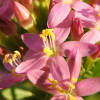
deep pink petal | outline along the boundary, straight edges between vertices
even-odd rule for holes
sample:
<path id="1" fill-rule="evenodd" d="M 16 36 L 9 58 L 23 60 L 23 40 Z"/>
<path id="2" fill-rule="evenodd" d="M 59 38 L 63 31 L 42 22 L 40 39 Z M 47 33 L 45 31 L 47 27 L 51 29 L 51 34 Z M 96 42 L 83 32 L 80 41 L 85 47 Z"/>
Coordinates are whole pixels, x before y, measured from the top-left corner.
<path id="1" fill-rule="evenodd" d="M 96 17 L 97 13 L 91 6 L 86 3 L 79 1 L 73 4 L 73 8 L 75 11 L 75 17 L 80 18 L 82 20 L 83 26 L 87 27 L 91 27 L 94 26 L 94 25 L 96 21 Z"/>
<path id="2" fill-rule="evenodd" d="M 83 36 L 80 41 L 86 42 L 90 43 L 95 44 L 100 41 L 100 31 L 96 30 L 97 29 L 93 29 L 91 30 L 85 34 Z"/>
<path id="3" fill-rule="evenodd" d="M 43 68 L 46 64 L 48 59 L 49 58 L 42 53 L 43 52 L 39 52 L 37 53 L 33 52 L 33 54 L 31 55 L 25 56 L 24 61 L 16 68 L 16 72 L 19 73 L 24 73 L 29 71 L 30 70 L 35 70 Z M 30 54 L 29 51 L 28 54 Z M 26 53 L 26 55 L 27 55 L 27 54 Z"/>
<path id="4" fill-rule="evenodd" d="M 56 89 L 50 88 L 51 83 L 48 81 L 49 75 L 49 73 L 41 70 L 32 70 L 28 72 L 27 75 L 29 79 L 32 83 L 36 85 L 41 89 L 45 91 L 53 94 L 57 94 L 57 93 Z"/>
<path id="5" fill-rule="evenodd" d="M 64 95 L 58 94 L 60 95 L 56 95 L 49 100 L 66 100 L 66 97 Z"/>
<path id="6" fill-rule="evenodd" d="M 8 88 L 9 87 L 15 84 L 16 83 L 24 81 L 25 78 L 23 77 L 16 77 L 11 74 L 12 73 L 4 72 L 0 71 L 0 89 Z"/>
<path id="7" fill-rule="evenodd" d="M 48 17 L 48 21 L 47 24 L 49 28 L 52 28 L 60 24 L 68 15 L 70 11 L 70 6 L 61 2 L 57 4 L 51 9 L 51 10 Z M 58 8 L 59 8 L 59 9 L 58 10 Z"/>
<path id="8" fill-rule="evenodd" d="M 59 56 L 56 56 L 52 58 L 48 61 L 48 65 L 50 68 L 50 70 L 55 80 L 61 81 L 66 80 L 70 78 L 70 75 L 67 63 L 66 62 L 63 57 Z"/>
<path id="9" fill-rule="evenodd" d="M 71 11 L 70 13 L 66 19 L 60 24 L 54 28 L 54 33 L 56 37 L 56 41 L 59 43 L 60 43 L 64 42 L 67 38 L 70 32 L 71 19 L 74 15 L 73 11 L 72 13 Z"/>
<path id="10" fill-rule="evenodd" d="M 8 19 L 12 16 L 13 12 L 13 0 L 0 0 L 0 17 L 7 18 Z"/>
<path id="11" fill-rule="evenodd" d="M 90 55 L 94 53 L 98 50 L 98 47 L 94 45 L 89 43 L 81 42 L 72 41 L 70 42 L 66 42 L 62 44 L 60 48 L 63 50 L 61 51 L 64 55 L 69 56 L 70 55 L 72 50 L 75 49 L 79 49 L 79 50 L 82 55 L 82 56 L 86 56 Z"/>
<path id="12" fill-rule="evenodd" d="M 82 80 L 76 84 L 76 89 L 77 93 L 81 96 L 86 96 L 94 94 L 98 92 L 100 92 L 100 77 L 95 77 L 97 78 L 91 78 Z"/>
<path id="13" fill-rule="evenodd" d="M 68 58 L 68 63 L 70 71 L 70 75 L 72 75 L 69 77 L 74 78 L 78 79 L 78 78 L 80 71 L 81 67 L 81 63 L 82 57 L 79 50 L 80 49 L 76 50 L 74 49 L 72 52 L 71 56 Z"/>
<path id="14" fill-rule="evenodd" d="M 24 34 L 21 36 L 23 41 L 29 49 L 33 50 L 34 51 L 39 51 L 43 48 L 43 44 L 42 40 L 39 35 L 26 33 L 27 34 Z"/>

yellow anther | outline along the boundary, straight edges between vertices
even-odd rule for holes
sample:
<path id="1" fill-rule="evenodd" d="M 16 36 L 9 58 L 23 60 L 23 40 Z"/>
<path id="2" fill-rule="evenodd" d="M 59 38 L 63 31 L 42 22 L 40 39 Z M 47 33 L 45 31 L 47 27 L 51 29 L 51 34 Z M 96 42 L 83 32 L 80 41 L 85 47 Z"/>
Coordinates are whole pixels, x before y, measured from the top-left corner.
<path id="1" fill-rule="evenodd" d="M 12 59 L 8 59 L 8 63 L 11 64 L 12 64 L 13 60 L 12 62 Z"/>
<path id="2" fill-rule="evenodd" d="M 72 82 L 77 82 L 77 79 L 73 77 L 72 80 Z"/>
<path id="3" fill-rule="evenodd" d="M 60 92 L 64 92 L 62 88 L 59 86 L 58 85 L 57 90 Z"/>
<path id="4" fill-rule="evenodd" d="M 46 29 L 42 31 L 42 33 L 46 38 L 49 34 L 51 36 L 52 40 L 55 40 L 55 36 L 53 32 L 53 29 Z M 43 39 L 43 36 L 42 37 Z"/>
<path id="5" fill-rule="evenodd" d="M 4 62 L 7 63 L 8 63 L 8 60 L 9 54 L 6 54 L 4 58 Z"/>
<path id="6" fill-rule="evenodd" d="M 15 52 L 14 50 L 14 54 L 16 54 L 20 59 L 21 57 L 21 56 L 20 52 L 16 50 Z"/>
<path id="7" fill-rule="evenodd" d="M 40 36 L 44 42 L 46 41 L 46 37 L 42 34 L 40 34 Z"/>
<path id="8" fill-rule="evenodd" d="M 15 61 L 17 56 L 18 55 L 14 54 L 12 56 L 12 61 Z"/>
<path id="9" fill-rule="evenodd" d="M 57 82 L 59 81 L 55 80 L 52 82 L 56 85 L 59 83 Z"/>
<path id="10" fill-rule="evenodd" d="M 69 83 L 69 87 L 72 89 L 75 89 L 75 86 L 71 83 Z"/>
<path id="11" fill-rule="evenodd" d="M 73 0 L 63 0 L 63 2 L 70 5 L 71 3 L 72 5 Z"/>
<path id="12" fill-rule="evenodd" d="M 48 81 L 51 83 L 53 83 L 53 79 L 52 78 L 48 78 Z"/>
<path id="13" fill-rule="evenodd" d="M 43 52 L 48 56 L 49 56 L 53 55 L 53 51 L 49 48 L 47 47 L 43 49 Z"/>
<path id="14" fill-rule="evenodd" d="M 69 95 L 69 100 L 77 100 L 77 98 L 75 96 Z"/>

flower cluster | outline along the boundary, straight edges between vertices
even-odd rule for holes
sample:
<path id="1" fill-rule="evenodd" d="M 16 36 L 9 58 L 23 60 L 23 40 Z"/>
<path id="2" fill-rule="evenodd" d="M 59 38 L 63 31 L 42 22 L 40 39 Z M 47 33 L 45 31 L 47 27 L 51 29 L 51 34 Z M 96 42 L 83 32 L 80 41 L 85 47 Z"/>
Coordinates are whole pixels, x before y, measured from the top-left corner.
<path id="1" fill-rule="evenodd" d="M 37 86 L 41 89 L 45 91 L 54 95 L 50 100 L 83 100 L 81 96 L 86 96 L 94 94 L 100 91 L 100 77 L 94 77 L 80 78 L 85 75 L 81 73 L 84 69 L 91 65 L 95 63 L 96 59 L 99 59 L 100 55 L 100 0 L 89 0 L 89 3 L 84 2 L 84 0 L 50 0 L 50 2 L 43 0 L 37 1 L 39 0 L 0 0 L 0 54 L 0 58 L 7 71 L 0 70 L 0 89 L 3 89 L 9 87 L 14 84 L 18 82 L 22 82 L 28 78 L 33 84 Z M 42 13 L 42 8 L 46 10 Z M 43 16 L 48 14 L 48 18 Z M 84 64 L 83 62 L 87 62 L 89 64 Z M 14 46 L 13 46 L 13 42 L 15 42 Z M 10 48 L 14 47 L 13 49 Z M 8 40 L 8 44 L 7 41 L 5 41 Z"/>

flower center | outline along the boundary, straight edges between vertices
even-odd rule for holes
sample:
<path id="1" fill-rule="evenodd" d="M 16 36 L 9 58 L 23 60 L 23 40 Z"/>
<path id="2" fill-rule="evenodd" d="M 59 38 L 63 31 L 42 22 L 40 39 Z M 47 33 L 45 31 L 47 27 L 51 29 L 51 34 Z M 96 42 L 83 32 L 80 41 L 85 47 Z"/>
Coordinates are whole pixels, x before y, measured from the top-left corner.
<path id="1" fill-rule="evenodd" d="M 42 34 L 40 34 L 41 39 L 42 38 L 44 45 L 44 47 L 43 52 L 48 56 L 55 56 L 57 53 L 57 49 L 55 43 L 55 36 L 53 32 L 53 29 L 46 29 L 42 31 Z"/>
<path id="2" fill-rule="evenodd" d="M 73 82 L 74 82 L 78 81 L 74 78 L 72 78 L 72 82 L 69 82 L 68 86 L 69 84 L 69 89 L 65 90 L 60 86 L 59 85 L 59 84 L 57 80 L 53 80 L 50 78 L 48 78 L 49 82 L 51 83 L 50 88 L 55 89 L 65 96 L 66 96 L 66 99 L 71 100 L 77 100 L 77 99 L 74 95 L 74 91 L 73 90 L 75 89 L 75 85 L 74 87 Z"/>
<path id="3" fill-rule="evenodd" d="M 11 72 L 13 76 L 16 76 L 14 77 L 19 76 L 25 76 L 25 74 L 17 74 L 15 71 L 16 67 L 21 63 L 21 55 L 19 51 L 14 51 L 14 54 L 6 54 L 4 58 L 4 62 L 5 64 L 9 64 L 12 68 Z"/>

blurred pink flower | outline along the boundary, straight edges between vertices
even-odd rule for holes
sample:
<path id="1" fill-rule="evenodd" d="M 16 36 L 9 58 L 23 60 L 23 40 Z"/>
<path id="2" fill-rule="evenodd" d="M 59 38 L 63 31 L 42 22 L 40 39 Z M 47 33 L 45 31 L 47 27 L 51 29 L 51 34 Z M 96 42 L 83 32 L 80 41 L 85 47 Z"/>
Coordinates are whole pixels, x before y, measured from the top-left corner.
<path id="1" fill-rule="evenodd" d="M 13 13 L 13 0 L 0 0 L 0 18 L 2 18 L 2 17 L 7 19 L 11 18 L 11 17 Z"/>
<path id="2" fill-rule="evenodd" d="M 15 51 L 14 54 L 6 54 L 3 60 L 3 63 L 5 67 L 9 72 L 5 71 L 1 71 L 0 69 L 0 89 L 2 89 L 10 87 L 10 86 L 16 84 L 14 83 L 25 81 L 23 80 L 27 79 L 25 74 L 19 74 L 15 72 L 15 69 L 19 66 L 21 62 L 20 57 L 20 53 L 17 51 Z"/>

